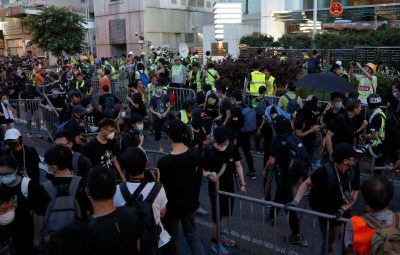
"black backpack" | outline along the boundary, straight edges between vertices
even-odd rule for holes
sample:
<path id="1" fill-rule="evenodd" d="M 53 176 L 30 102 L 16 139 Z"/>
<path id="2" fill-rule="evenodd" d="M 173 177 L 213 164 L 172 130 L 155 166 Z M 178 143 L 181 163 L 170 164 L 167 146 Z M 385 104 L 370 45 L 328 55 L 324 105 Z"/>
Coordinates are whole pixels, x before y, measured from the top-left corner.
<path id="1" fill-rule="evenodd" d="M 287 110 L 286 111 L 291 114 L 293 114 L 299 110 L 300 108 L 298 101 L 298 98 L 300 98 L 296 95 L 297 96 L 293 99 L 291 98 L 286 94 L 283 95 L 287 98 L 288 102 Z"/>
<path id="2" fill-rule="evenodd" d="M 113 118 L 114 113 L 115 105 L 114 97 L 111 95 L 107 95 L 109 96 L 105 96 L 104 107 L 103 113 L 104 113 L 105 118 Z"/>
<path id="3" fill-rule="evenodd" d="M 132 195 L 129 191 L 126 182 L 122 182 L 124 183 L 119 184 L 120 190 L 123 197 L 126 202 L 126 207 L 134 208 L 137 214 L 137 218 L 142 222 L 143 226 L 143 230 L 141 238 L 141 250 L 142 254 L 157 254 L 159 238 L 161 231 L 160 226 L 156 224 L 154 217 L 152 205 L 155 199 L 160 191 L 162 187 L 162 183 L 155 182 L 152 189 L 144 201 L 141 193 L 147 184 L 146 182 L 142 182 L 134 192 Z"/>
<path id="4" fill-rule="evenodd" d="M 305 179 L 307 178 L 310 172 L 311 168 L 311 163 L 309 159 L 307 150 L 305 148 L 303 143 L 299 137 L 295 135 L 290 135 L 286 137 L 286 142 L 288 146 L 289 150 L 289 154 L 288 159 L 289 163 L 288 172 L 289 176 L 295 178 L 302 177 Z"/>

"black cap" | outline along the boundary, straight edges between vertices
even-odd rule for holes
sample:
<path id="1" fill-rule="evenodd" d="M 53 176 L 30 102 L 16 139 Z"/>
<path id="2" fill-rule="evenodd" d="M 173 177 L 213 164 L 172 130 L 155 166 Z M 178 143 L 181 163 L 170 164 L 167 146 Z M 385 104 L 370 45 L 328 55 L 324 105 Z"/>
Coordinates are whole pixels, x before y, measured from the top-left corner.
<path id="1" fill-rule="evenodd" d="M 336 145 L 333 151 L 333 158 L 336 163 L 341 163 L 344 159 L 348 159 L 351 157 L 355 158 L 356 159 L 360 157 L 362 153 L 358 153 L 350 144 L 346 143 L 338 143 L 340 144 Z"/>
<path id="2" fill-rule="evenodd" d="M 144 117 L 142 115 L 135 113 L 131 113 L 131 117 L 130 121 L 132 124 L 142 121 L 144 121 Z"/>
<path id="3" fill-rule="evenodd" d="M 82 105 L 78 104 L 78 105 L 73 106 L 73 113 L 80 114 L 78 115 L 82 116 L 86 114 L 85 108 Z"/>

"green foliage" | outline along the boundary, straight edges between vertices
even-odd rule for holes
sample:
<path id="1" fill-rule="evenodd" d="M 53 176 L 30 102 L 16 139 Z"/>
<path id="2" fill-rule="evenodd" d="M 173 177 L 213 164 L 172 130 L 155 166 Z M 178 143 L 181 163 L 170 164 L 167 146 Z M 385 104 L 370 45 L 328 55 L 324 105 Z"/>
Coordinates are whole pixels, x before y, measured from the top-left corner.
<path id="1" fill-rule="evenodd" d="M 390 29 L 385 29 L 383 30 L 374 30 L 366 32 L 362 32 L 338 33 L 324 32 L 326 33 L 317 34 L 315 39 L 316 47 L 321 49 L 344 48 L 352 48 L 358 46 L 373 46 L 377 47 L 384 46 L 397 46 L 400 41 L 400 30 Z"/>
<path id="2" fill-rule="evenodd" d="M 280 46 L 279 43 L 275 42 L 273 37 L 263 34 L 254 33 L 251 35 L 243 36 L 240 41 L 240 44 L 244 44 L 250 47 L 278 47 Z"/>
<path id="3" fill-rule="evenodd" d="M 83 26 L 85 22 L 83 17 L 75 13 L 61 8 L 51 7 L 47 7 L 38 15 L 30 15 L 24 19 L 30 28 L 30 32 L 32 36 L 32 42 L 38 45 L 42 49 L 51 53 L 56 56 L 62 56 L 64 52 L 68 54 L 72 54 L 82 52 L 85 35 L 85 30 Z"/>
<path id="4" fill-rule="evenodd" d="M 285 34 L 280 39 L 279 37 L 278 42 L 285 48 L 306 49 L 311 48 L 311 38 L 304 34 Z"/>

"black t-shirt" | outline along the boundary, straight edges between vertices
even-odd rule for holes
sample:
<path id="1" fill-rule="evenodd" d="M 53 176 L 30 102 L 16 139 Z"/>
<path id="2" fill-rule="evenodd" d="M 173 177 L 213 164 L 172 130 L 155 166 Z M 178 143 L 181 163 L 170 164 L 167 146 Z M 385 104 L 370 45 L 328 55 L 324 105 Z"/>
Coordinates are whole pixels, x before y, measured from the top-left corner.
<path id="1" fill-rule="evenodd" d="M 130 255 L 139 254 L 137 245 L 137 241 L 140 237 L 142 232 L 142 227 L 140 224 L 139 220 L 136 216 L 136 212 L 132 209 L 124 206 L 115 209 L 115 211 L 107 215 L 95 218 L 91 220 L 90 224 L 95 231 L 99 236 L 101 240 L 105 245 L 113 248 L 113 254 L 123 254 Z"/>
<path id="2" fill-rule="evenodd" d="M 82 219 L 85 223 L 89 221 L 88 214 L 93 214 L 92 206 L 87 196 L 86 191 L 86 181 L 83 177 L 79 184 L 78 189 L 76 195 L 76 199 L 80 207 Z M 35 202 L 36 207 L 35 212 L 39 215 L 45 215 L 48 206 L 51 200 L 43 186 L 40 186 L 37 193 L 37 198 Z M 57 191 L 57 196 L 67 196 L 69 188 L 71 182 L 73 177 L 54 177 L 50 180 L 55 187 Z"/>
<path id="3" fill-rule="evenodd" d="M 114 105 L 119 104 L 121 103 L 119 99 L 113 95 L 111 94 L 106 94 L 101 96 L 100 97 L 98 102 L 99 103 L 97 104 L 101 106 L 103 111 L 105 110 L 106 97 L 113 97 L 114 99 Z"/>
<path id="4" fill-rule="evenodd" d="M 40 159 L 36 150 L 34 147 L 30 146 L 24 144 L 22 149 L 18 151 L 12 151 L 11 153 L 12 155 L 16 160 L 18 164 L 18 174 L 21 175 L 26 175 L 36 183 L 39 183 L 40 174 L 39 165 Z M 24 163 L 24 153 L 25 155 L 25 166 Z"/>
<path id="5" fill-rule="evenodd" d="M 234 192 L 234 182 L 233 175 L 236 171 L 235 162 L 240 161 L 241 157 L 239 152 L 236 146 L 230 143 L 225 151 L 219 151 L 213 146 L 208 147 L 204 153 L 202 159 L 203 165 L 203 169 L 207 171 L 219 173 L 221 170 L 224 163 L 228 164 L 227 165 L 224 174 L 221 175 L 219 180 L 220 190 L 230 192 Z M 215 187 L 214 182 L 209 181 L 209 193 L 211 194 L 215 193 Z"/>
<path id="6" fill-rule="evenodd" d="M 350 119 L 347 112 L 343 112 L 345 113 L 338 115 L 336 119 L 332 120 L 329 124 L 328 129 L 334 133 L 334 135 L 332 138 L 332 146 L 334 149 L 336 145 L 340 143 L 347 143 L 353 146 L 355 145 L 355 133 L 358 127 L 358 122 L 356 116 L 351 119 Z"/>
<path id="7" fill-rule="evenodd" d="M 134 107 L 131 104 L 131 112 L 136 113 L 142 115 L 143 115 L 143 100 L 142 96 L 140 92 L 138 92 L 134 94 L 131 91 L 130 95 L 130 99 L 131 98 L 134 104 L 138 104 L 139 106 L 138 108 Z"/>
<path id="8" fill-rule="evenodd" d="M 187 151 L 181 154 L 175 155 L 170 154 L 164 157 L 159 160 L 157 166 L 160 172 L 160 181 L 164 186 L 168 200 L 167 209 L 167 215 L 173 218 L 189 214 L 195 211 L 197 206 L 196 184 L 197 182 L 197 171 L 202 171 L 197 167 L 200 156 L 197 148 L 189 148 Z"/>
<path id="9" fill-rule="evenodd" d="M 341 108 L 343 109 L 341 109 L 336 113 L 333 112 L 333 109 L 330 109 L 325 112 L 323 116 L 323 121 L 328 127 L 330 123 L 330 122 L 335 119 L 336 119 L 338 115 L 345 113 L 345 109 Z"/>
<path id="10" fill-rule="evenodd" d="M 220 106 L 220 112 L 222 115 L 221 121 L 224 122 L 226 118 L 226 112 L 227 110 L 231 110 L 232 106 L 232 104 L 230 98 L 227 97 L 223 99 Z M 230 120 L 228 124 L 231 122 Z"/>
<path id="11" fill-rule="evenodd" d="M 14 222 L 11 223 L 6 225 L 0 225 L 0 245 L 2 254 L 14 254 L 15 250 L 15 244 L 13 241 L 14 237 L 15 239 L 14 232 L 15 232 L 14 227 Z"/>
<path id="12" fill-rule="evenodd" d="M 55 97 L 51 96 L 48 97 L 50 102 L 51 102 L 52 105 L 56 108 L 63 108 L 65 105 L 65 101 L 64 97 L 59 95 L 60 96 Z M 47 105 L 47 100 L 45 99 L 43 99 L 41 103 L 44 105 Z"/>
<path id="13" fill-rule="evenodd" d="M 99 142 L 97 138 L 91 141 L 84 147 L 83 154 L 92 162 L 92 166 L 94 167 L 99 166 L 104 166 L 109 168 L 113 168 L 114 166 L 113 161 L 113 157 L 117 155 L 117 152 L 115 146 L 115 141 L 112 141 L 108 140 L 106 144 L 103 144 Z"/>
<path id="14" fill-rule="evenodd" d="M 86 113 L 83 117 L 83 118 L 88 126 L 98 126 L 99 122 L 104 118 L 104 116 L 99 110 L 95 109 L 93 109 L 93 111 L 89 113 Z"/>
<path id="15" fill-rule="evenodd" d="M 78 159 L 78 168 L 76 174 L 78 176 L 86 178 L 92 166 L 92 164 L 90 160 L 85 156 L 81 154 Z"/>
<path id="16" fill-rule="evenodd" d="M 333 178 L 329 178 L 328 169 L 324 166 L 320 167 L 311 174 L 310 179 L 311 177 L 312 186 L 310 191 L 309 200 L 311 208 L 318 211 L 329 214 L 332 214 L 339 210 L 341 206 L 345 204 L 339 185 L 341 185 L 343 192 L 350 191 L 350 186 L 352 191 L 357 191 L 360 187 L 360 172 L 352 168 L 344 173 L 337 171 L 340 181 L 338 180 L 337 176 L 336 171 L 333 165 L 332 166 L 333 173 L 329 176 L 333 176 Z M 333 182 L 328 180 L 334 180 Z"/>
<path id="17" fill-rule="evenodd" d="M 140 143 L 140 136 L 139 138 L 140 133 L 141 132 L 136 129 L 132 129 L 130 130 L 124 134 L 120 141 L 119 140 L 118 149 L 122 152 L 123 152 L 130 147 L 137 147 Z"/>
<path id="18" fill-rule="evenodd" d="M 288 170 L 289 166 L 288 158 L 289 148 L 287 144 L 286 137 L 282 135 L 276 135 L 273 139 L 272 141 L 271 150 L 270 156 L 272 156 L 276 158 L 275 163 L 276 167 L 281 170 L 284 174 Z"/>

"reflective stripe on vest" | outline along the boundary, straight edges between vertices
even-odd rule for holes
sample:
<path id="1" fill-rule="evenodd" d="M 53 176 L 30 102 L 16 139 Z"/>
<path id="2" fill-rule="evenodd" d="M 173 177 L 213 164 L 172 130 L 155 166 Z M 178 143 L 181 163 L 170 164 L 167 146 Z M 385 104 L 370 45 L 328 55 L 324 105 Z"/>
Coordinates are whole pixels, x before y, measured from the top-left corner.
<path id="1" fill-rule="evenodd" d="M 179 111 L 180 113 L 180 118 L 183 123 L 186 124 L 189 122 L 189 119 L 187 114 L 185 110 L 181 110 Z"/>
<path id="2" fill-rule="evenodd" d="M 251 78 L 249 92 L 252 96 L 259 96 L 259 88 L 262 86 L 266 86 L 266 81 L 265 83 L 266 77 L 266 75 L 265 74 L 258 71 L 258 70 L 251 72 Z"/>
<path id="3" fill-rule="evenodd" d="M 366 77 L 365 77 L 360 80 L 359 79 L 358 94 L 359 94 L 358 99 L 363 100 L 367 100 L 368 96 L 375 93 L 375 90 L 373 84 L 373 80 L 370 80 Z"/>
<path id="4" fill-rule="evenodd" d="M 85 86 L 85 81 L 82 81 L 81 85 L 80 86 L 78 81 L 76 81 L 76 90 L 80 90 L 78 89 L 86 87 Z"/>
<path id="5" fill-rule="evenodd" d="M 359 255 L 368 255 L 370 248 L 371 240 L 374 234 L 375 234 L 375 230 L 367 226 L 367 224 L 362 218 L 362 217 L 357 216 L 353 216 L 351 220 L 352 221 L 353 229 L 353 250 L 358 252 Z"/>
<path id="6" fill-rule="evenodd" d="M 266 85 L 267 91 L 267 95 L 270 96 L 274 96 L 274 91 L 275 93 L 274 89 L 275 77 L 271 76 L 270 76 L 267 81 Z"/>
<path id="7" fill-rule="evenodd" d="M 385 139 L 385 124 L 386 116 L 384 112 L 380 112 L 376 114 L 380 114 L 382 119 L 381 121 L 381 125 L 378 131 L 378 139 L 373 141 L 371 145 L 372 147 L 376 147 L 383 143 Z M 372 117 L 370 120 L 370 124 L 372 119 Z"/>
<path id="8" fill-rule="evenodd" d="M 111 69 L 110 79 L 113 80 L 117 80 L 118 76 L 118 74 L 117 74 L 115 69 L 114 66 L 108 63 L 106 65 L 110 67 Z"/>

